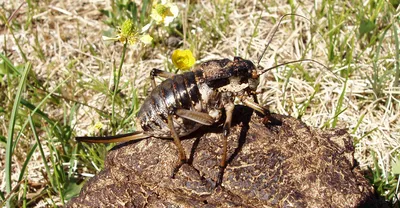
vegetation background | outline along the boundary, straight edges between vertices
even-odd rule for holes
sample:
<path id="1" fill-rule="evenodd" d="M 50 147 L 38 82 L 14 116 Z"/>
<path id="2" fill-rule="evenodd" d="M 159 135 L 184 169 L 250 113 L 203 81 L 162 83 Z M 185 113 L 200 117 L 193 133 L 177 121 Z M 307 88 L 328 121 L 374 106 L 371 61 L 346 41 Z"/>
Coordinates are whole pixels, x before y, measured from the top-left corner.
<path id="1" fill-rule="evenodd" d="M 92 145 L 76 143 L 73 137 L 85 135 L 106 135 L 135 131 L 135 114 L 149 91 L 149 71 L 154 68 L 177 72 L 169 58 L 174 49 L 190 49 L 199 63 L 209 59 L 231 58 L 238 56 L 257 62 L 268 41 L 272 41 L 259 65 L 269 67 L 292 60 L 313 59 L 328 66 L 329 70 L 310 62 L 286 65 L 270 71 L 263 76 L 259 88 L 259 99 L 264 105 L 268 105 L 272 112 L 294 116 L 316 128 L 346 128 L 354 139 L 355 157 L 378 192 L 394 205 L 398 200 L 398 192 L 400 167 L 399 156 L 400 139 L 399 36 L 400 17 L 399 0 L 361 0 L 339 1 L 326 0 L 308 1 L 280 0 L 256 1 L 222 0 L 200 1 L 180 1 L 170 2 L 177 6 L 179 12 L 171 24 L 157 23 L 151 15 L 154 4 L 162 2 L 118 0 L 104 1 L 93 0 L 71 1 L 40 1 L 2 0 L 0 4 L 0 119 L 0 205 L 32 207 L 62 206 L 78 193 L 84 182 L 102 169 L 104 157 L 112 145 Z M 142 34 L 140 29 L 154 21 L 146 31 L 153 39 L 151 44 L 146 45 L 138 41 L 133 45 L 110 41 L 110 36 L 121 40 L 121 26 L 126 19 L 132 20 L 137 32 L 135 42 Z M 297 14 L 306 17 L 286 16 L 272 38 L 271 33 L 279 20 L 284 14 Z"/>

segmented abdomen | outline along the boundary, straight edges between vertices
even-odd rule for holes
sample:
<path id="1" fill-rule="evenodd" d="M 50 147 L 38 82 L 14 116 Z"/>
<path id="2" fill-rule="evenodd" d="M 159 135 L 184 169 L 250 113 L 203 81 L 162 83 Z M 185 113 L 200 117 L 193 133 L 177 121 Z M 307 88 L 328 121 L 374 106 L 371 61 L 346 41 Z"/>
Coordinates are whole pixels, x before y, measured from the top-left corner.
<path id="1" fill-rule="evenodd" d="M 164 81 L 155 88 L 145 100 L 141 108 L 138 113 L 137 118 L 140 125 L 145 133 L 151 135 L 159 137 L 170 137 L 170 130 L 168 127 L 167 118 L 169 110 L 180 108 L 192 110 L 196 110 L 195 105 L 201 105 L 201 95 L 197 86 L 195 76 L 193 72 L 187 72 L 182 74 L 178 74 Z M 198 129 L 201 125 L 195 122 L 181 118 L 175 118 L 174 123 L 175 129 L 179 136 L 184 136 Z"/>

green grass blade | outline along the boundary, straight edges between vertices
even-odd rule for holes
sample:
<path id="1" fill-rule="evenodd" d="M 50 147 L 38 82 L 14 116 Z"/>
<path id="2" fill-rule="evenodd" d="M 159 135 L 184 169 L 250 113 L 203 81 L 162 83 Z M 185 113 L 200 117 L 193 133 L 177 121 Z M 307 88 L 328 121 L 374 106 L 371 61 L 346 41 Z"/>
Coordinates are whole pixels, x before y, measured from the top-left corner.
<path id="1" fill-rule="evenodd" d="M 398 31 L 397 26 L 396 24 L 393 24 L 393 35 L 395 42 L 395 77 L 394 86 L 399 86 L 400 68 L 400 52 L 399 35 Z"/>
<path id="2" fill-rule="evenodd" d="M 147 11 L 146 11 L 150 2 L 149 0 L 143 0 L 142 3 L 142 8 L 140 16 L 140 20 L 141 24 L 144 24 L 145 22 L 145 20 L 148 15 L 146 15 L 147 13 Z"/>
<path id="3" fill-rule="evenodd" d="M 379 42 L 377 46 L 375 55 L 373 59 L 373 74 L 371 79 L 372 81 L 371 85 L 372 83 L 373 90 L 375 94 L 376 99 L 380 98 L 381 97 L 383 93 L 382 89 L 384 88 L 382 81 L 383 77 L 380 72 L 379 58 L 381 54 L 382 45 L 387 33 L 390 28 L 391 25 L 389 25 L 385 27 L 383 32 L 381 36 L 379 38 Z"/>
<path id="4" fill-rule="evenodd" d="M 292 76 L 294 72 L 294 69 L 290 66 L 287 67 L 290 69 L 285 76 L 284 86 L 283 89 L 285 89 L 283 93 L 282 106 L 286 106 L 285 105 L 286 100 L 287 92 L 286 90 L 289 84 L 290 79 Z"/>
<path id="5" fill-rule="evenodd" d="M 312 95 L 306 100 L 308 101 L 305 101 L 302 107 L 298 110 L 299 114 L 298 115 L 298 119 L 301 119 L 304 114 L 305 116 L 306 111 L 308 107 L 311 103 L 317 93 L 318 91 L 319 93 L 319 84 L 316 84 L 314 87 L 314 91 Z"/>
<path id="6" fill-rule="evenodd" d="M 24 181 L 23 194 L 22 199 L 23 197 L 23 202 L 22 207 L 25 208 L 27 207 L 27 196 L 26 198 L 27 194 L 27 191 L 29 186 L 28 185 L 28 180 L 25 179 Z"/>
<path id="7" fill-rule="evenodd" d="M 39 116 L 45 120 L 47 122 L 52 125 L 54 125 L 54 123 L 48 116 L 48 115 L 39 109 L 44 102 L 50 96 L 46 96 L 38 106 L 33 105 L 33 104 L 26 100 L 25 99 L 21 99 L 21 104 L 26 107 L 32 111 L 31 115 L 35 114 Z"/>
<path id="8" fill-rule="evenodd" d="M 258 32 L 258 27 L 262 17 L 262 13 L 260 13 L 258 18 L 257 18 L 253 32 L 250 38 L 250 40 L 248 44 L 247 45 L 246 50 L 244 56 L 244 58 L 246 58 L 248 53 L 249 53 L 254 37 L 256 37 Z M 263 55 L 262 53 L 261 55 Z"/>
<path id="9" fill-rule="evenodd" d="M 76 168 L 78 161 L 77 157 L 78 145 L 75 145 L 73 148 L 70 160 L 70 167 L 71 167 L 68 172 L 68 178 L 73 178 L 73 174 L 76 170 Z M 77 107 L 77 105 L 73 105 L 71 108 L 68 120 L 68 125 L 66 126 L 71 126 L 73 130 L 73 125 L 74 115 L 76 111 Z M 66 117 L 68 116 L 63 116 Z M 71 133 L 72 135 L 72 132 Z"/>
<path id="10" fill-rule="evenodd" d="M 1 53 L 0 52 L 0 57 L 4 62 L 11 70 L 19 75 L 23 74 L 22 73 L 22 72 L 19 71 L 11 62 L 6 56 Z"/>
<path id="11" fill-rule="evenodd" d="M 31 115 L 30 114 L 28 118 L 32 131 L 33 135 L 36 141 L 36 144 L 39 148 L 40 153 L 43 161 L 43 163 L 45 167 L 47 176 L 49 176 L 51 185 L 54 186 L 54 181 L 52 179 L 50 169 L 46 160 L 45 154 L 42 146 L 38 137 L 35 126 L 34 125 L 33 120 Z"/>
<path id="12" fill-rule="evenodd" d="M 6 150 L 5 172 L 6 180 L 6 193 L 10 193 L 12 189 L 11 188 L 12 183 L 11 178 L 12 173 L 11 172 L 12 157 L 13 151 L 12 152 L 13 142 L 13 137 L 15 124 L 19 106 L 22 95 L 27 78 L 28 75 L 32 65 L 28 62 L 24 70 L 21 78 L 19 84 L 16 95 L 15 96 L 13 107 L 11 112 L 11 116 L 9 122 L 7 141 Z M 10 207 L 11 206 L 10 201 L 11 196 L 7 201 L 7 205 Z"/>
<path id="13" fill-rule="evenodd" d="M 344 83 L 343 89 L 341 93 L 338 101 L 337 104 L 335 111 L 335 116 L 332 122 L 332 126 L 330 127 L 336 127 L 338 120 L 338 118 L 339 114 L 343 112 L 342 105 L 343 107 L 343 102 L 345 97 L 347 85 L 348 77 L 346 73 L 346 79 Z"/>
<path id="14" fill-rule="evenodd" d="M 111 123 L 112 127 L 116 126 L 115 115 L 115 104 L 116 106 L 115 100 L 117 95 L 119 91 L 119 84 L 121 76 L 122 67 L 124 62 L 126 50 L 127 48 L 127 42 L 125 42 L 122 53 L 121 60 L 117 74 L 114 73 L 114 89 L 112 97 L 112 112 Z M 112 128 L 113 133 L 115 134 L 115 128 Z"/>
<path id="15" fill-rule="evenodd" d="M 23 164 L 21 170 L 18 180 L 18 182 L 22 180 L 25 173 L 25 171 L 30 160 L 38 145 L 36 144 L 34 144 L 30 151 L 29 151 Z"/>
<path id="16" fill-rule="evenodd" d="M 357 130 L 362 122 L 366 114 L 365 112 L 364 114 L 362 114 L 360 118 L 358 120 L 356 125 L 352 131 L 351 134 L 355 134 Z"/>

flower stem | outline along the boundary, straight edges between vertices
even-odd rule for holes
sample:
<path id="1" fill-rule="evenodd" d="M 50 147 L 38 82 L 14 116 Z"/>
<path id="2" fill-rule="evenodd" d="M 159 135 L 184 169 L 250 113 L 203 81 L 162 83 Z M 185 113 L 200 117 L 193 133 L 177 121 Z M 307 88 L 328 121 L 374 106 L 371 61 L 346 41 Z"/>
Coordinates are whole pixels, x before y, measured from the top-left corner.
<path id="1" fill-rule="evenodd" d="M 112 97 L 112 113 L 111 122 L 113 134 L 115 134 L 116 124 L 114 127 L 115 121 L 115 100 L 117 95 L 119 91 L 119 85 L 121 74 L 122 68 L 124 61 L 125 56 L 127 47 L 127 41 L 125 41 L 124 45 L 121 59 L 119 67 L 118 72 L 117 74 L 114 74 L 114 89 Z"/>

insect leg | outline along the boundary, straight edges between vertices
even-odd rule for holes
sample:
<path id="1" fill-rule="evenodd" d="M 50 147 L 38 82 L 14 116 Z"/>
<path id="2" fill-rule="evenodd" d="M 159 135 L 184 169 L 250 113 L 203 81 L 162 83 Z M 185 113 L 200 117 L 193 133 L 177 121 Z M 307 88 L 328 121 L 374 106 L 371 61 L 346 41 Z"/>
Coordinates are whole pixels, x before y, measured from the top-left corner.
<path id="1" fill-rule="evenodd" d="M 220 164 L 220 167 L 225 168 L 226 164 L 227 156 L 227 138 L 230 132 L 232 117 L 233 115 L 234 105 L 233 103 L 229 103 L 225 105 L 226 119 L 223 128 L 223 149 L 222 156 Z"/>
<path id="2" fill-rule="evenodd" d="M 181 117 L 204 125 L 209 125 L 207 126 L 214 124 L 214 118 L 212 118 L 209 114 L 201 112 L 188 110 L 186 109 L 177 109 L 175 112 L 175 114 Z"/>
<path id="3" fill-rule="evenodd" d="M 161 70 L 154 68 L 150 71 L 150 76 L 152 88 L 154 89 L 156 86 L 155 78 L 156 76 L 164 78 L 170 78 L 176 74 L 169 72 Z"/>
<path id="4" fill-rule="evenodd" d="M 264 115 L 269 115 L 269 111 L 261 106 L 255 102 L 247 99 L 243 99 L 245 100 L 242 100 L 243 104 L 244 104 L 249 107 L 263 114 Z"/>
<path id="5" fill-rule="evenodd" d="M 268 124 L 281 125 L 282 123 L 283 122 L 271 116 L 270 111 L 267 109 L 261 106 L 253 101 L 247 99 L 243 99 L 245 100 L 242 100 L 242 103 L 251 108 L 263 114 L 264 116 L 263 122 L 264 124 Z"/>
<path id="6" fill-rule="evenodd" d="M 174 177 L 176 173 L 179 169 L 187 160 L 185 151 L 182 145 L 178 135 L 175 130 L 173 120 L 173 112 L 169 112 L 169 114 L 167 118 L 169 128 L 170 128 L 172 139 L 173 137 L 174 142 L 178 149 L 179 153 L 179 162 L 178 166 L 174 169 L 172 177 Z"/>
<path id="7" fill-rule="evenodd" d="M 219 174 L 217 180 L 217 186 L 221 184 L 222 183 L 224 170 L 227 164 L 227 139 L 230 132 L 232 117 L 233 116 L 234 104 L 230 102 L 224 106 L 226 114 L 226 119 L 223 128 L 223 144 L 222 155 L 220 163 L 220 169 Z"/>

